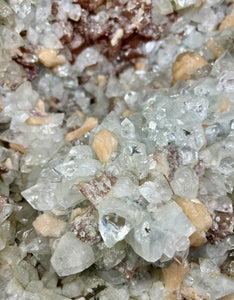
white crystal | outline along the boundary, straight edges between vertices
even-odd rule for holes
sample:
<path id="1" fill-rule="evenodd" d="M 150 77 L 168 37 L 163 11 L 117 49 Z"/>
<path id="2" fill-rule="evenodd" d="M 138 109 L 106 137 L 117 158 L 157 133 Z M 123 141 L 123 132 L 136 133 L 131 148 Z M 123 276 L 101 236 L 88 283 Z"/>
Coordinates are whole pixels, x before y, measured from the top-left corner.
<path id="1" fill-rule="evenodd" d="M 142 196 L 151 204 L 159 204 L 163 202 L 166 202 L 170 200 L 172 196 L 172 192 L 167 181 L 163 175 L 159 174 L 154 180 L 155 181 L 147 181 L 142 185 L 140 186 L 139 190 Z"/>
<path id="2" fill-rule="evenodd" d="M 73 4 L 68 8 L 68 12 L 67 12 L 70 19 L 71 19 L 77 22 L 80 18 L 81 14 L 81 8 L 79 4 Z"/>
<path id="3" fill-rule="evenodd" d="M 129 293 L 127 287 L 124 286 L 122 287 L 117 288 L 113 287 L 108 287 L 98 294 L 98 298 L 101 300 L 120 299 L 128 300 L 129 298 Z"/>
<path id="4" fill-rule="evenodd" d="M 185 8 L 195 4 L 195 3 L 199 3 L 199 1 L 197 0 L 174 0 L 174 3 L 176 10 L 184 9 Z"/>
<path id="5" fill-rule="evenodd" d="M 180 168 L 175 172 L 173 180 L 171 182 L 171 186 L 175 194 L 179 196 L 179 197 L 192 199 L 197 197 L 198 187 L 199 182 L 198 177 L 194 170 L 192 168 L 188 167 L 183 167 L 181 168 Z"/>
<path id="6" fill-rule="evenodd" d="M 64 283 L 63 286 L 62 290 L 63 294 L 64 295 L 70 298 L 75 298 L 82 295 L 82 292 L 85 286 L 83 281 L 82 278 L 78 277 L 78 278 L 70 282 Z"/>
<path id="7" fill-rule="evenodd" d="M 121 123 L 121 136 L 125 138 L 131 139 L 135 138 L 135 128 L 132 122 L 127 118 L 125 118 Z"/>
<path id="8" fill-rule="evenodd" d="M 112 197 L 117 198 L 123 198 L 125 197 L 130 198 L 136 200 L 139 198 L 139 194 L 138 187 L 129 177 L 120 177 L 111 189 L 108 195 L 108 198 Z"/>
<path id="9" fill-rule="evenodd" d="M 137 254 L 149 262 L 154 262 L 160 259 L 164 253 L 168 258 L 172 258 L 175 253 L 175 245 L 183 238 L 187 239 L 195 230 L 195 228 L 183 213 L 181 209 L 176 203 L 172 202 L 167 204 L 166 204 L 160 208 L 154 213 L 148 216 L 148 218 L 145 216 L 144 220 L 131 231 L 128 235 L 127 240 Z"/>
<path id="10" fill-rule="evenodd" d="M 82 51 L 81 53 L 77 58 L 73 68 L 76 72 L 80 73 L 84 71 L 86 67 L 93 65 L 95 65 L 99 60 L 100 62 L 101 56 L 100 54 L 95 48 L 89 47 Z"/>
<path id="11" fill-rule="evenodd" d="M 77 238 L 76 238 L 74 234 L 70 232 L 68 232 L 61 238 L 51 258 L 51 263 L 56 272 L 60 276 L 66 276 L 77 273 L 81 272 L 90 266 L 95 262 L 94 254 L 92 249 L 89 245 L 82 242 Z"/>
<path id="12" fill-rule="evenodd" d="M 82 195 L 78 190 L 74 188 L 74 181 L 63 182 L 65 183 L 48 182 L 47 180 L 42 180 L 44 181 L 39 182 L 35 185 L 25 190 L 21 194 L 33 208 L 42 211 L 46 211 L 54 209 L 66 209 L 78 203 L 85 198 Z"/>
<path id="13" fill-rule="evenodd" d="M 114 213 L 107 213 L 104 215 L 100 215 L 99 226 L 99 230 L 101 234 L 106 246 L 110 248 L 114 245 L 119 241 L 123 240 L 131 229 L 132 227 L 130 223 L 122 217 L 117 215 Z"/>
<path id="14" fill-rule="evenodd" d="M 219 269 L 214 259 L 204 258 L 199 258 L 199 260 L 200 268 L 201 272 L 208 273 L 215 272 L 219 270 Z"/>
<path id="15" fill-rule="evenodd" d="M 234 293 L 234 289 L 233 280 L 232 280 L 225 276 L 219 273 L 216 273 L 216 276 L 212 276 L 213 273 L 208 273 L 199 271 L 199 266 L 195 264 L 192 264 L 192 267 L 190 273 L 193 279 L 193 286 L 195 290 L 196 291 L 201 295 L 206 295 L 210 297 L 212 299 L 218 299 L 227 295 Z"/>
<path id="16" fill-rule="evenodd" d="M 55 169 L 61 174 L 68 180 L 71 180 L 80 177 L 85 179 L 87 177 L 91 177 L 100 176 L 102 171 L 103 171 L 103 167 L 102 163 L 98 160 L 92 158 L 93 155 L 90 147 L 82 145 L 77 145 L 79 146 L 72 147 L 67 156 L 62 164 L 57 165 Z"/>
<path id="17" fill-rule="evenodd" d="M 165 15 L 169 14 L 173 12 L 173 8 L 172 4 L 170 0 L 153 0 L 153 5 L 155 5 L 158 9 L 161 14 Z"/>
<path id="18" fill-rule="evenodd" d="M 128 197 L 120 198 L 112 198 L 110 193 L 110 197 L 101 202 L 98 206 L 99 216 L 99 230 L 105 243 L 107 247 L 111 247 L 119 241 L 124 239 L 128 233 L 134 225 L 139 223 L 143 219 L 144 213 L 140 208 L 133 203 Z"/>
<path id="19" fill-rule="evenodd" d="M 40 40 L 41 44 L 46 48 L 55 49 L 62 49 L 63 47 L 62 43 L 59 40 L 55 34 L 51 32 L 47 32 L 49 33 L 45 33 Z"/>
<path id="20" fill-rule="evenodd" d="M 191 165 L 197 163 L 198 159 L 198 152 L 193 149 L 192 149 L 188 147 L 183 147 L 185 148 L 180 149 L 179 154 L 180 154 L 181 160 L 182 165 Z"/>
<path id="21" fill-rule="evenodd" d="M 150 300 L 153 300 L 164 299 L 164 284 L 163 286 L 162 282 L 158 281 L 159 282 L 154 282 L 151 288 L 149 293 L 150 295 Z"/>

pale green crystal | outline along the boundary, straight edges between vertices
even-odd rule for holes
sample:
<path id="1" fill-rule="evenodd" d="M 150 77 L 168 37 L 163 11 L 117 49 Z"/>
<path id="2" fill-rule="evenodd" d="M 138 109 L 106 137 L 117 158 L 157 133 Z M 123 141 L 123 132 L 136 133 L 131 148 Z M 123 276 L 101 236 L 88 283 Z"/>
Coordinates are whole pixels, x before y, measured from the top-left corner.
<path id="1" fill-rule="evenodd" d="M 136 253 L 147 261 L 154 262 L 160 259 L 163 254 L 167 256 L 168 258 L 172 258 L 175 253 L 175 246 L 179 241 L 185 237 L 188 238 L 195 230 L 194 226 L 191 223 L 183 213 L 181 208 L 175 203 L 171 202 L 158 209 L 155 213 L 149 214 L 145 217 L 143 221 L 132 230 L 129 234 L 127 238 L 128 243 L 130 244 Z"/>
<path id="2" fill-rule="evenodd" d="M 51 263 L 56 272 L 60 276 L 65 276 L 81 272 L 90 266 L 95 262 L 94 255 L 92 248 L 87 244 L 83 243 L 72 234 L 74 233 L 68 232 L 61 238 L 51 258 Z"/>

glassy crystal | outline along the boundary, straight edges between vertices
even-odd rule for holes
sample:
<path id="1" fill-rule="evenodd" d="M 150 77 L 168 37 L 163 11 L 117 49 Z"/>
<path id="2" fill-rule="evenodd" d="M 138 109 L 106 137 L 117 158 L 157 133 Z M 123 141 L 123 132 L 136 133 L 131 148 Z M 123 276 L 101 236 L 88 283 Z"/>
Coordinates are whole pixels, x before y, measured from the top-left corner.
<path id="1" fill-rule="evenodd" d="M 193 286 L 198 293 L 202 295 L 207 295 L 207 294 L 215 299 L 217 299 L 233 293 L 234 291 L 233 281 L 227 277 L 221 274 L 217 274 L 217 276 L 211 276 L 211 273 L 201 272 L 199 269 L 198 265 L 194 264 L 193 265 L 192 269 L 190 273 L 193 279 Z"/>
<path id="2" fill-rule="evenodd" d="M 129 234 L 127 238 L 128 243 L 130 244 L 136 253 L 147 261 L 151 262 L 155 262 L 161 258 L 164 253 L 168 258 L 172 258 L 175 252 L 175 244 L 182 238 L 188 238 L 195 230 L 194 226 L 190 222 L 184 214 L 179 206 L 172 202 L 167 204 L 160 208 L 154 213 L 145 217 L 143 222 L 136 226 Z"/>
<path id="3" fill-rule="evenodd" d="M 132 228 L 133 225 L 138 223 L 144 217 L 144 212 L 139 209 L 141 208 L 136 205 L 129 199 L 127 197 L 123 198 L 112 198 L 110 197 L 101 202 L 98 206 L 99 216 L 99 230 L 102 237 L 107 247 L 111 247 L 119 241 L 123 240 Z"/>
<path id="4" fill-rule="evenodd" d="M 175 172 L 173 180 L 171 182 L 171 186 L 175 194 L 183 198 L 187 198 L 191 199 L 196 198 L 198 190 L 198 186 L 199 182 L 197 175 L 193 169 L 189 167 L 183 167 L 181 168 L 180 168 Z"/>
<path id="5" fill-rule="evenodd" d="M 75 237 L 73 233 L 68 232 L 61 238 L 53 254 L 51 259 L 51 263 L 56 272 L 60 276 L 65 276 L 81 272 L 87 268 L 95 262 L 94 255 L 92 248 L 87 244 L 83 243 Z"/>
<path id="6" fill-rule="evenodd" d="M 159 281 L 154 283 L 153 284 L 150 290 L 150 299 L 152 300 L 163 299 L 164 297 L 164 288 L 163 284 Z"/>
<path id="7" fill-rule="evenodd" d="M 142 196 L 151 204 L 157 205 L 158 204 L 167 202 L 171 199 L 172 195 L 172 192 L 167 181 L 166 180 L 163 175 L 159 174 L 154 180 L 155 181 L 147 181 L 142 185 L 140 186 L 139 190 Z"/>
<path id="8" fill-rule="evenodd" d="M 99 230 L 102 235 L 102 237 L 107 247 L 111 247 L 117 242 L 123 240 L 128 233 L 131 229 L 131 224 L 122 217 L 117 215 L 114 213 L 108 213 L 110 214 L 101 215 L 100 217 L 99 226 Z"/>
<path id="9" fill-rule="evenodd" d="M 96 176 L 100 175 L 101 172 L 103 168 L 102 165 L 99 160 L 92 159 L 92 152 L 90 147 L 86 146 L 76 146 L 72 148 L 71 149 L 63 163 L 57 166 L 56 165 L 56 170 L 61 174 L 68 180 L 71 180 L 76 178 L 79 177 L 83 178 Z"/>
<path id="10" fill-rule="evenodd" d="M 100 299 L 105 300 L 107 300 L 113 297 L 116 299 L 129 299 L 129 293 L 126 287 L 118 288 L 110 287 L 108 287 L 101 292 L 99 294 Z"/>

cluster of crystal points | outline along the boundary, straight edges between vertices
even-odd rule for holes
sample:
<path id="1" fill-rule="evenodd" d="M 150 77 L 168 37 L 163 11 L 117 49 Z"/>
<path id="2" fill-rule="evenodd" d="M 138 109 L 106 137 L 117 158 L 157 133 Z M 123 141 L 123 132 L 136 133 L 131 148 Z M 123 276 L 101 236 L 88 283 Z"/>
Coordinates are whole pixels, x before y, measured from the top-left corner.
<path id="1" fill-rule="evenodd" d="M 166 0 L 116 1 L 116 9 L 107 6 L 110 1 L 95 0 L 88 6 L 88 1 L 39 1 L 0 1 L 0 135 L 0 299 L 55 299 L 106 300 L 217 299 L 234 293 L 234 238 L 233 234 L 234 142 L 234 55 L 233 48 L 234 26 L 221 31 L 216 30 L 226 15 L 234 15 L 234 5 L 232 1 L 211 0 L 207 1 L 172 1 Z M 71 43 L 66 42 L 67 29 L 73 30 L 74 45 L 76 27 L 82 15 L 89 13 L 98 25 L 96 33 L 99 47 L 104 40 L 103 33 L 105 22 L 117 24 L 118 16 L 122 20 L 132 9 L 137 11 L 132 17 L 136 31 L 141 42 L 129 49 L 117 49 L 122 53 L 130 52 L 135 54 L 118 62 L 118 66 L 91 41 L 87 47 L 71 49 Z M 205 205 L 212 219 L 212 225 L 206 234 L 207 241 L 201 248 L 190 248 L 191 236 L 198 230 L 176 201 L 181 198 Z M 203 69 L 199 70 L 186 82 L 182 79 L 172 88 L 172 65 L 177 55 L 186 51 L 195 51 L 204 56 L 208 63 Z M 100 161 L 93 148 L 94 137 L 103 129 L 113 132 L 118 141 L 118 147 L 107 162 Z M 58 237 L 39 235 L 32 223 L 42 214 L 46 214 L 65 223 Z M 37 53 L 40 47 L 59 50 L 67 59 L 63 65 L 50 69 L 39 63 Z M 176 262 L 181 266 L 189 261 L 189 271 L 177 287 L 171 291 L 162 272 Z M 68 141 L 64 138 L 67 133 L 81 127 L 87 115 L 98 118 L 99 125 L 79 138 Z M 166 29 L 161 39 L 145 38 L 152 23 L 159 30 Z M 146 26 L 142 28 L 140 12 L 145 10 L 152 15 Z M 28 120 L 35 117 L 49 121 L 41 124 L 31 125 Z M 46 108 L 44 115 L 37 106 L 39 97 L 43 100 Z M 216 43 L 216 49 L 208 47 L 210 39 Z M 225 49 L 221 55 L 217 55 L 217 45 Z M 134 68 L 138 61 L 145 63 L 143 68 Z M 51 14 L 51 7 L 59 10 Z"/>

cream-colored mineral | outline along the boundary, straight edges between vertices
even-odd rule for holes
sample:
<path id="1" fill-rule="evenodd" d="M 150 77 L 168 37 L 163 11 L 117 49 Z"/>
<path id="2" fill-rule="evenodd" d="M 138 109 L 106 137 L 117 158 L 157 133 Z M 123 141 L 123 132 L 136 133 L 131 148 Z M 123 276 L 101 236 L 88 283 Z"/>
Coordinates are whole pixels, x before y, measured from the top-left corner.
<path id="1" fill-rule="evenodd" d="M 127 109 L 122 112 L 122 117 L 125 118 L 129 117 L 130 115 L 134 113 L 134 111 L 129 109 Z"/>
<path id="2" fill-rule="evenodd" d="M 39 110 L 42 115 L 44 115 L 46 113 L 45 110 L 45 105 L 43 101 L 41 100 L 43 99 L 38 98 L 37 101 L 36 106 L 38 110 Z"/>
<path id="3" fill-rule="evenodd" d="M 4 164 L 10 171 L 13 167 L 11 158 L 8 157 L 5 161 Z"/>
<path id="4" fill-rule="evenodd" d="M 185 299 L 190 300 L 208 300 L 208 298 L 203 296 L 201 296 L 195 292 L 194 288 L 193 287 L 189 287 L 185 286 L 182 285 L 181 290 L 181 294 Z"/>
<path id="5" fill-rule="evenodd" d="M 234 15 L 227 15 L 222 21 L 219 26 L 219 30 L 222 31 L 227 28 L 234 26 Z"/>
<path id="6" fill-rule="evenodd" d="M 189 270 L 189 265 L 187 261 L 183 262 L 185 263 L 179 264 L 178 262 L 174 261 L 168 268 L 162 268 L 162 271 L 164 280 L 166 296 L 165 299 L 168 300 L 176 300 L 181 298 L 179 298 L 180 292 L 180 287 Z"/>
<path id="7" fill-rule="evenodd" d="M 196 199 L 192 200 L 186 199 L 177 199 L 176 201 L 178 205 L 182 208 L 184 213 L 195 227 L 196 231 L 190 236 L 190 246 L 193 247 L 197 248 L 202 246 L 206 241 L 206 232 L 208 231 L 212 224 L 212 219 L 207 209 L 200 201 Z"/>
<path id="8" fill-rule="evenodd" d="M 42 214 L 38 216 L 32 224 L 34 228 L 34 229 L 38 235 L 46 237 L 53 237 L 57 238 L 60 237 L 65 228 L 66 224 L 66 222 L 46 214 Z"/>
<path id="9" fill-rule="evenodd" d="M 25 122 L 27 125 L 34 126 L 46 125 L 47 124 L 53 123 L 53 120 L 49 118 L 36 116 L 31 116 L 33 117 L 29 117 Z"/>
<path id="10" fill-rule="evenodd" d="M 107 83 L 107 79 L 105 75 L 99 74 L 97 77 L 96 81 L 94 82 L 97 84 L 106 84 Z"/>
<path id="11" fill-rule="evenodd" d="M 234 293 L 229 295 L 228 295 L 218 299 L 219 300 L 234 300 Z"/>
<path id="12" fill-rule="evenodd" d="M 203 57 L 199 54 L 195 52 L 192 52 L 188 51 L 178 55 L 175 62 L 174 62 L 172 67 L 173 79 L 173 86 L 178 80 L 182 79 L 182 78 L 186 80 L 190 78 L 192 74 L 196 72 L 199 69 L 203 67 L 208 63 L 204 57 Z"/>
<path id="13" fill-rule="evenodd" d="M 105 162 L 109 161 L 111 156 L 111 153 L 116 151 L 117 149 L 118 144 L 118 140 L 115 134 L 112 132 L 106 129 L 104 129 L 100 131 L 95 135 L 92 146 L 94 150 L 100 161 Z"/>
<path id="14" fill-rule="evenodd" d="M 78 207 L 79 208 L 77 208 L 73 210 L 72 211 L 70 217 L 70 222 L 72 222 L 77 216 L 81 215 L 83 210 L 82 209 Z"/>
<path id="15" fill-rule="evenodd" d="M 27 152 L 27 149 L 21 145 L 16 143 L 9 143 L 10 148 L 18 152 L 20 152 L 24 154 Z"/>
<path id="16" fill-rule="evenodd" d="M 215 41 L 213 39 L 209 39 L 206 44 L 208 48 L 213 54 L 216 58 L 218 58 L 224 53 L 226 49 L 220 45 Z"/>
<path id="17" fill-rule="evenodd" d="M 144 71 L 146 66 L 146 64 L 145 60 L 141 59 L 142 60 L 138 60 L 135 64 L 135 67 L 136 71 Z"/>
<path id="18" fill-rule="evenodd" d="M 230 98 L 224 97 L 223 96 L 220 100 L 220 108 L 219 112 L 221 113 L 228 112 L 230 110 L 232 103 L 229 99 Z"/>
<path id="19" fill-rule="evenodd" d="M 118 28 L 114 33 L 112 38 L 110 42 L 112 47 L 116 46 L 119 40 L 122 39 L 122 38 L 124 34 L 124 32 L 122 28 Z"/>
<path id="20" fill-rule="evenodd" d="M 95 128 L 98 124 L 98 119 L 94 117 L 88 117 L 80 128 L 77 129 L 66 134 L 64 138 L 65 140 L 70 141 L 76 138 L 78 138 L 84 135 L 88 132 Z"/>
<path id="21" fill-rule="evenodd" d="M 66 58 L 62 55 L 59 55 L 57 50 L 45 48 L 43 48 L 39 50 L 38 55 L 39 61 L 45 66 L 49 68 L 58 67 L 56 66 L 62 65 L 66 62 Z"/>

